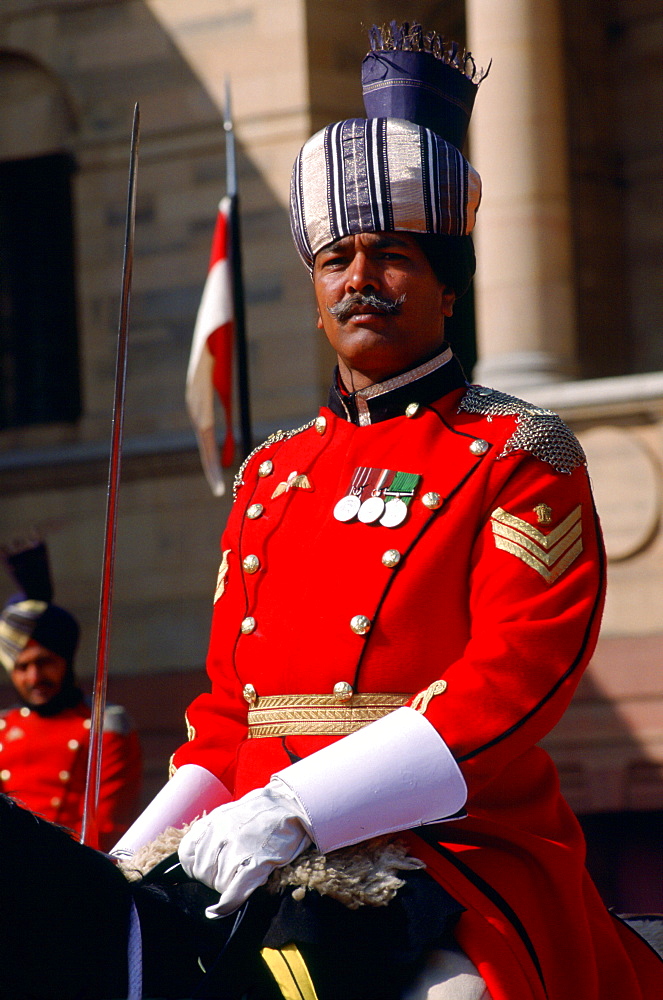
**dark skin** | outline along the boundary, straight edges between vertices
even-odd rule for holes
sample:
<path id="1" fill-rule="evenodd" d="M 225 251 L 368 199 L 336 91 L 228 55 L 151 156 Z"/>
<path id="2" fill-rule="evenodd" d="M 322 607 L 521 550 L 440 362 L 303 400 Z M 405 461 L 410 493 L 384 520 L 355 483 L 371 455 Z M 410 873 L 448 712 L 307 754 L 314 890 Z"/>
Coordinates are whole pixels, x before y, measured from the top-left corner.
<path id="1" fill-rule="evenodd" d="M 318 328 L 323 329 L 338 358 L 340 375 L 347 390 L 354 391 L 385 380 L 396 374 L 414 367 L 440 350 L 444 340 L 444 321 L 452 312 L 456 294 L 440 283 L 415 238 L 407 233 L 361 233 L 343 238 L 319 250 L 314 262 L 313 279 L 318 311 Z M 363 295 L 375 294 L 392 303 L 402 302 L 393 313 L 386 312 L 377 305 L 356 304 L 348 307 L 349 315 L 336 316 L 328 311 L 359 293 Z"/>
<path id="2" fill-rule="evenodd" d="M 31 639 L 17 657 L 11 675 L 12 682 L 17 691 L 26 704 L 34 706 L 42 706 L 49 702 L 61 691 L 67 669 L 66 659 Z"/>

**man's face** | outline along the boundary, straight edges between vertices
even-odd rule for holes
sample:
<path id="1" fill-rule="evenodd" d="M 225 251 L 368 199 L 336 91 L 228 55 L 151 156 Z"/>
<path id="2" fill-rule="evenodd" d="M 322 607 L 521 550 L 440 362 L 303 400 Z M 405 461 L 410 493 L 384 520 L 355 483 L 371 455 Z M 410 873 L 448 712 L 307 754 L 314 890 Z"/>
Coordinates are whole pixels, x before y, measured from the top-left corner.
<path id="1" fill-rule="evenodd" d="M 31 640 L 18 656 L 11 674 L 11 679 L 20 696 L 28 705 L 39 706 L 47 704 L 62 688 L 67 668 L 67 660 L 36 642 Z"/>
<path id="2" fill-rule="evenodd" d="M 323 330 L 338 356 L 341 373 L 348 389 L 362 388 L 415 366 L 440 348 L 444 339 L 444 318 L 451 315 L 455 295 L 439 282 L 415 237 L 409 233 L 366 233 L 345 237 L 319 251 L 315 258 L 313 276 L 318 312 L 318 327 Z M 362 297 L 376 295 L 374 302 L 362 302 Z"/>

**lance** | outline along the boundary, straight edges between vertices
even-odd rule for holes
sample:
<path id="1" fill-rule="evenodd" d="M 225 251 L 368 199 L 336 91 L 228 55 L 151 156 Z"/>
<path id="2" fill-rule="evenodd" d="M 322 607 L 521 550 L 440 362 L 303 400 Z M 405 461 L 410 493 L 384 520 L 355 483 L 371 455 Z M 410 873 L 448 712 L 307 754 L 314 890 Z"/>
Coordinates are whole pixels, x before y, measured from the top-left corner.
<path id="1" fill-rule="evenodd" d="M 98 847 L 98 826 L 97 819 L 100 785 L 103 723 L 106 699 L 110 626 L 114 571 L 118 497 L 120 477 L 125 399 L 129 310 L 134 249 L 137 162 L 139 134 L 139 104 L 135 103 L 131 144 L 119 323 L 118 330 L 114 398 L 103 559 L 95 672 L 81 841 L 93 847 Z"/>
<path id="2" fill-rule="evenodd" d="M 225 86 L 225 102 L 224 127 L 226 142 L 226 186 L 230 204 L 228 220 L 229 252 L 231 266 L 235 338 L 237 353 L 238 394 L 240 415 L 241 445 L 244 459 L 250 453 L 253 447 L 251 424 L 248 359 L 245 317 L 245 306 L 241 246 L 237 168 L 234 129 L 231 110 L 230 81 L 226 77 Z"/>

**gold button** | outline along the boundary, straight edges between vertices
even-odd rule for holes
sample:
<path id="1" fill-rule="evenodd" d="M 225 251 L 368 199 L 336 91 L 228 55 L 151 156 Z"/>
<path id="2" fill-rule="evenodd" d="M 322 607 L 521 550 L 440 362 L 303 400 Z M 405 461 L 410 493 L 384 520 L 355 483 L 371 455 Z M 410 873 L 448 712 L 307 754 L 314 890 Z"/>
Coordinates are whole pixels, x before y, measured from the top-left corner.
<path id="1" fill-rule="evenodd" d="M 259 477 L 263 478 L 272 474 L 273 470 L 273 464 L 271 460 L 266 460 L 261 463 L 259 467 L 258 472 Z"/>
<path id="2" fill-rule="evenodd" d="M 242 620 L 241 627 L 240 625 L 242 634 L 247 635 L 252 633 L 256 628 L 257 624 L 255 618 L 249 616 Z"/>
<path id="3" fill-rule="evenodd" d="M 246 516 L 250 519 L 256 519 L 260 517 L 263 513 L 264 509 L 263 505 L 257 503 L 250 505 L 246 512 Z"/>
<path id="4" fill-rule="evenodd" d="M 322 435 L 325 433 L 327 425 L 327 421 L 326 417 L 321 415 L 316 418 L 315 423 L 315 429 L 318 434 Z"/>
<path id="5" fill-rule="evenodd" d="M 388 568 L 393 568 L 398 565 L 401 559 L 401 553 L 395 549 L 391 549 L 384 552 L 381 560 L 383 565 Z"/>
<path id="6" fill-rule="evenodd" d="M 86 718 L 83 722 L 83 726 L 86 730 L 91 728 L 91 720 Z"/>
<path id="7" fill-rule="evenodd" d="M 61 804 L 61 798 L 57 797 L 53 797 L 51 800 L 51 806 L 55 808 L 58 808 Z"/>
<path id="8" fill-rule="evenodd" d="M 6 720 L 2 719 L 0 719 L 0 730 L 5 729 L 7 724 Z"/>
<path id="9" fill-rule="evenodd" d="M 67 782 L 70 778 L 70 772 L 66 770 L 63 770 L 59 772 L 59 777 L 60 781 L 65 782 Z"/>
<path id="10" fill-rule="evenodd" d="M 0 773 L 0 779 L 2 779 L 2 781 L 6 781 L 10 780 L 11 776 L 11 772 L 7 769 L 3 769 Z"/>
<path id="11" fill-rule="evenodd" d="M 362 635 L 367 633 L 370 629 L 372 624 L 370 619 L 363 615 L 355 615 L 350 622 L 350 627 L 355 634 Z"/>
<path id="12" fill-rule="evenodd" d="M 405 411 L 405 415 L 407 418 L 411 418 L 415 416 L 420 408 L 420 404 L 416 402 L 412 402 L 406 407 Z"/>
<path id="13" fill-rule="evenodd" d="M 251 554 L 245 557 L 242 564 L 244 571 L 248 574 L 254 574 L 260 567 L 260 562 L 258 556 Z"/>
<path id="14" fill-rule="evenodd" d="M 26 717 L 30 715 L 30 709 L 26 707 L 22 707 L 19 714 L 23 717 Z"/>
<path id="15" fill-rule="evenodd" d="M 243 692 L 243 697 L 250 705 L 254 704 L 257 700 L 257 693 L 255 688 L 251 683 L 244 685 Z"/>
<path id="16" fill-rule="evenodd" d="M 346 681 L 340 681 L 335 684 L 333 688 L 333 694 L 335 699 L 339 701 L 345 701 L 350 699 L 353 694 L 353 687 Z"/>
<path id="17" fill-rule="evenodd" d="M 488 442 L 482 439 L 476 439 L 470 444 L 469 449 L 472 454 L 478 456 L 482 456 L 489 450 L 490 446 Z"/>
<path id="18" fill-rule="evenodd" d="M 422 495 L 421 501 L 424 506 L 431 510 L 438 509 L 442 504 L 442 497 L 437 493 L 432 491 Z"/>
<path id="19" fill-rule="evenodd" d="M 69 740 L 67 745 L 70 750 L 76 750 L 78 749 L 80 745 L 79 741 L 75 739 L 70 739 L 72 740 Z"/>

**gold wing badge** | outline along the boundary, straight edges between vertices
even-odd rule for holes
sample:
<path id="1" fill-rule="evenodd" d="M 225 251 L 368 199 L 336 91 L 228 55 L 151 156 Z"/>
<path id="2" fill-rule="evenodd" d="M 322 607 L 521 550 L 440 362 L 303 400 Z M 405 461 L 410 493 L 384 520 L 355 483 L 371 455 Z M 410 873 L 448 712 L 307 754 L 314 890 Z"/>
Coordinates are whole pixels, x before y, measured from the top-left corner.
<path id="1" fill-rule="evenodd" d="M 308 478 L 305 474 L 300 474 L 294 471 L 289 474 L 287 480 L 278 484 L 273 493 L 271 499 L 274 499 L 283 493 L 295 488 L 311 490 L 312 486 Z"/>
<path id="2" fill-rule="evenodd" d="M 510 553 L 538 572 L 550 585 L 573 563 L 582 551 L 582 508 L 579 504 L 558 526 L 545 534 L 538 528 L 499 507 L 491 514 L 491 526 L 497 548 Z M 539 523 L 552 524 L 552 510 L 543 503 L 534 508 Z"/>

